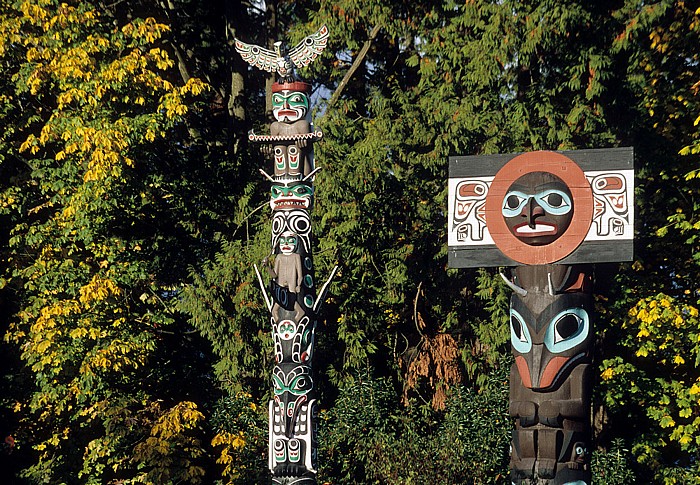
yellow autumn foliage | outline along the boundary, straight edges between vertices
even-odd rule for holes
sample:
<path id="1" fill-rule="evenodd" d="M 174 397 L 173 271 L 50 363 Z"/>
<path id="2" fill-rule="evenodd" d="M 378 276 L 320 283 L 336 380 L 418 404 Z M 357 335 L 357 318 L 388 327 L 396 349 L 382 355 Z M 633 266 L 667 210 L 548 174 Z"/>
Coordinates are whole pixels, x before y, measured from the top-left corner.
<path id="1" fill-rule="evenodd" d="M 647 408 L 648 415 L 659 423 L 659 427 L 670 430 L 669 439 L 678 443 L 683 450 L 700 442 L 700 380 L 690 383 L 674 378 L 672 369 L 679 369 L 691 363 L 696 367 L 700 364 L 700 322 L 698 307 L 663 294 L 639 300 L 628 313 L 629 319 L 625 324 L 637 330 L 635 353 L 637 357 L 653 362 L 655 366 L 669 369 L 669 379 L 657 382 L 656 392 L 661 396 L 656 405 L 652 405 Z M 601 374 L 604 380 L 613 379 L 612 369 L 607 369 Z"/>
<path id="2" fill-rule="evenodd" d="M 212 447 L 220 447 L 220 451 L 216 463 L 224 465 L 224 467 L 222 475 L 232 479 L 237 477 L 240 473 L 235 468 L 238 464 L 234 457 L 246 444 L 244 432 L 232 433 L 225 431 L 221 431 L 215 435 L 211 442 Z"/>

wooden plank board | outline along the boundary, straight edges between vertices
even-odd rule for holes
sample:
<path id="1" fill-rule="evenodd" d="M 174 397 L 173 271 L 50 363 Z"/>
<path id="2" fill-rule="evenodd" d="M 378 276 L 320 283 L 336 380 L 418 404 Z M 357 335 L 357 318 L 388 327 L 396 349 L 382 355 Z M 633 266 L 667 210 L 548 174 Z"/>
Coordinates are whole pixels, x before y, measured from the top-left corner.
<path id="1" fill-rule="evenodd" d="M 507 266 L 523 264 L 615 262 L 632 260 L 633 254 L 634 214 L 634 153 L 631 147 L 551 152 L 531 152 L 524 154 L 506 154 L 450 157 L 449 164 L 450 171 L 448 209 L 448 266 L 455 267 Z M 521 236 L 515 236 L 503 222 L 503 202 L 511 184 L 523 177 L 539 180 L 539 172 L 554 174 L 568 188 L 573 199 L 573 220 L 555 242 L 537 245 L 531 244 Z"/>

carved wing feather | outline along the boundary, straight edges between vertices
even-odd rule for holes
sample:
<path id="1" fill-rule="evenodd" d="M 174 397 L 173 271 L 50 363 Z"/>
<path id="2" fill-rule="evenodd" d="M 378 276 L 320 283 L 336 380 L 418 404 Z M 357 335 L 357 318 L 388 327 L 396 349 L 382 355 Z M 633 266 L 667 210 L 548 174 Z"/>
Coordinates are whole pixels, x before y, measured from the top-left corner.
<path id="1" fill-rule="evenodd" d="M 288 55 L 296 67 L 306 67 L 323 51 L 326 46 L 329 34 L 329 31 L 326 25 L 322 25 L 317 32 L 306 37 L 296 46 L 290 50 Z"/>
<path id="2" fill-rule="evenodd" d="M 235 49 L 242 57 L 246 62 L 259 69 L 269 72 L 276 72 L 278 67 L 278 56 L 276 52 L 267 49 L 259 46 L 245 43 L 235 38 Z"/>

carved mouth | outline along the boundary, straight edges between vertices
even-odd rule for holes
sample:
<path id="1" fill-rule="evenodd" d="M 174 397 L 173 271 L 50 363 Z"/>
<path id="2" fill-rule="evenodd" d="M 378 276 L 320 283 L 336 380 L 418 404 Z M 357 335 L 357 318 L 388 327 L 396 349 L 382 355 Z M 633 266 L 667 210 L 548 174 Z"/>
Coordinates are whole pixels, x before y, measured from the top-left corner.
<path id="1" fill-rule="evenodd" d="M 298 112 L 291 110 L 281 110 L 277 113 L 279 118 L 283 118 L 285 117 L 290 118 L 298 116 Z"/>
<path id="2" fill-rule="evenodd" d="M 309 205 L 309 201 L 307 199 L 295 198 L 287 198 L 285 199 L 280 199 L 273 201 L 273 209 L 277 210 L 294 209 L 308 209 Z"/>
<path id="3" fill-rule="evenodd" d="M 527 223 L 523 223 L 515 226 L 513 230 L 515 234 L 521 237 L 536 237 L 541 236 L 556 235 L 558 230 L 557 226 L 552 224 L 539 222 L 535 224 L 534 228 Z"/>

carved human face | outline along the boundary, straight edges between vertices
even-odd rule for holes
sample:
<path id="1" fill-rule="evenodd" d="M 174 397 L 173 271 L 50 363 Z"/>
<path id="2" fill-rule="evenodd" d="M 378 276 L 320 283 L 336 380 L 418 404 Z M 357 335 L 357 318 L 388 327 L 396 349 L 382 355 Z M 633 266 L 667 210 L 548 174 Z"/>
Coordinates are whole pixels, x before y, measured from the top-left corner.
<path id="1" fill-rule="evenodd" d="M 278 122 L 291 123 L 305 118 L 309 108 L 309 101 L 307 96 L 304 92 L 283 90 L 284 91 L 272 93 L 272 101 L 273 115 Z"/>
<path id="2" fill-rule="evenodd" d="M 289 232 L 285 232 L 280 236 L 279 240 L 279 244 L 280 252 L 286 255 L 294 253 L 298 244 L 297 235 L 293 233 Z"/>
<path id="3" fill-rule="evenodd" d="M 532 172 L 524 175 L 516 180 L 509 188 L 504 198 L 502 208 L 502 214 L 509 230 L 517 239 L 529 245 L 536 246 L 550 244 L 560 237 L 570 225 L 573 214 L 573 200 L 570 190 L 560 178 L 553 174 L 546 172 Z"/>

